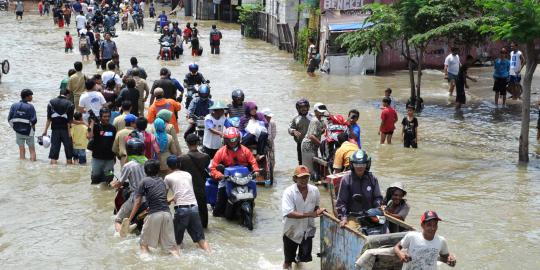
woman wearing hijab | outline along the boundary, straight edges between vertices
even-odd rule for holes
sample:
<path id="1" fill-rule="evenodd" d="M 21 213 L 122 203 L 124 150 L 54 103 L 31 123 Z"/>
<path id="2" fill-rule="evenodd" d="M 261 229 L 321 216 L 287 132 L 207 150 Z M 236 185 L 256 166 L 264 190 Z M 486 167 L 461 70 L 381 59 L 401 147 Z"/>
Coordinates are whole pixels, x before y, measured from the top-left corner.
<path id="1" fill-rule="evenodd" d="M 167 171 L 169 169 L 166 162 L 168 157 L 172 154 L 177 155 L 176 147 L 174 147 L 173 140 L 172 136 L 166 133 L 165 128 L 166 130 L 166 123 L 161 118 L 157 118 L 153 123 L 155 131 L 154 135 L 159 146 L 160 150 L 159 156 L 160 164 L 160 170 L 162 173 Z"/>
<path id="2" fill-rule="evenodd" d="M 396 182 L 391 185 L 387 190 L 386 195 L 384 199 L 382 208 L 386 214 L 402 221 L 404 221 L 408 214 L 410 208 L 404 197 L 407 193 L 404 188 L 404 185 L 400 182 Z M 390 225 L 390 232 L 397 232 L 397 227 L 394 228 Z"/>
<path id="3" fill-rule="evenodd" d="M 239 129 L 242 134 L 242 144 L 246 146 L 257 145 L 257 160 L 261 160 L 266 153 L 266 147 L 268 139 L 268 135 L 267 131 L 268 123 L 263 113 L 257 112 L 257 105 L 253 102 L 246 102 L 244 108 L 245 106 L 245 114 L 240 120 Z"/>
<path id="4" fill-rule="evenodd" d="M 175 148 L 176 154 L 177 152 L 179 156 L 182 153 L 179 142 L 177 134 L 174 126 L 170 122 L 172 118 L 173 113 L 169 110 L 163 109 L 164 110 L 160 110 L 157 114 L 156 117 L 161 119 L 166 123 L 165 132 L 170 135 L 171 135 L 173 143 L 173 145 Z M 153 134 L 155 131 L 154 126 L 150 125 L 148 131 Z"/>

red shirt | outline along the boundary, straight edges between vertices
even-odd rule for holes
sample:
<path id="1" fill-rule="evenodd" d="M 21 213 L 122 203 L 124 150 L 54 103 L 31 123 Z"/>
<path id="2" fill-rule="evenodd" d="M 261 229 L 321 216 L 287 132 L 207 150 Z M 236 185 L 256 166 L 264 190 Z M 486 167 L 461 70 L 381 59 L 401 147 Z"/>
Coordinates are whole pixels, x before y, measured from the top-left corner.
<path id="1" fill-rule="evenodd" d="M 223 174 L 217 170 L 217 165 L 222 164 L 226 167 L 237 165 L 247 166 L 250 165 L 254 171 L 258 171 L 259 169 L 256 159 L 248 148 L 240 144 L 238 151 L 234 151 L 230 149 L 226 146 L 222 146 L 216 153 L 214 157 L 210 166 L 210 171 L 212 178 L 216 179 L 220 178 Z"/>
<path id="2" fill-rule="evenodd" d="M 72 47 L 73 45 L 73 41 L 71 36 L 65 36 L 64 39 L 66 48 L 67 47 Z"/>
<path id="3" fill-rule="evenodd" d="M 394 131 L 395 127 L 395 122 L 397 122 L 398 118 L 396 111 L 392 108 L 390 107 L 386 107 L 381 111 L 381 116 L 382 124 L 380 128 L 380 132 L 385 133 L 389 133 Z"/>

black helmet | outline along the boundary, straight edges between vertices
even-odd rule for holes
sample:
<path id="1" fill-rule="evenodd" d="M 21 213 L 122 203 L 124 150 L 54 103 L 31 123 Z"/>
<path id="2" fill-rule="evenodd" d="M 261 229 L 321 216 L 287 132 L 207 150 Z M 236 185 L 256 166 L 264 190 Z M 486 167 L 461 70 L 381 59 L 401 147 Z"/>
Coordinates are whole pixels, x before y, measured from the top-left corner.
<path id="1" fill-rule="evenodd" d="M 236 89 L 232 92 L 231 96 L 233 100 L 244 100 L 244 92 L 240 89 Z"/>
<path id="2" fill-rule="evenodd" d="M 356 164 L 358 165 L 365 164 L 366 166 L 366 172 L 368 172 L 370 168 L 371 163 L 371 159 L 366 152 L 366 151 L 360 149 L 360 150 L 355 151 L 350 157 L 349 160 L 351 168 L 351 170 L 353 170 L 353 166 Z"/>
<path id="3" fill-rule="evenodd" d="M 310 105 L 309 101 L 307 99 L 303 98 L 299 99 L 296 103 L 296 108 L 298 111 L 299 107 L 305 106 L 309 107 Z"/>
<path id="4" fill-rule="evenodd" d="M 126 143 L 126 152 L 128 156 L 133 155 L 142 155 L 144 154 L 145 146 L 143 140 L 142 140 L 138 138 L 130 138 Z"/>

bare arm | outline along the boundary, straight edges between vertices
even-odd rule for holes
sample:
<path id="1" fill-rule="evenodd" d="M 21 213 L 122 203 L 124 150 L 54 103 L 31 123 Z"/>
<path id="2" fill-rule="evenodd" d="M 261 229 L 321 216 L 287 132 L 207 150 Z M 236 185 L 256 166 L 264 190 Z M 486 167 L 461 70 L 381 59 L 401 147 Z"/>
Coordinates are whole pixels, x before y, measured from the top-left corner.
<path id="1" fill-rule="evenodd" d="M 141 196 L 139 195 L 137 195 L 134 202 L 134 205 L 129 218 L 129 221 L 132 221 L 136 214 L 141 204 Z"/>
<path id="2" fill-rule="evenodd" d="M 288 214 L 287 216 L 288 218 L 299 219 L 307 218 L 314 217 L 312 218 L 318 217 L 326 210 L 323 208 L 319 208 L 319 206 L 315 206 L 315 211 L 311 212 L 307 212 L 305 213 L 294 211 Z"/>
<path id="3" fill-rule="evenodd" d="M 409 262 L 411 259 L 407 253 L 402 250 L 402 247 L 400 242 L 398 242 L 394 247 L 394 251 L 395 253 L 399 258 L 401 262 Z"/>
<path id="4" fill-rule="evenodd" d="M 44 135 L 46 135 L 49 127 L 51 123 L 51 120 L 49 119 L 47 119 L 45 126 L 45 128 L 43 134 Z"/>

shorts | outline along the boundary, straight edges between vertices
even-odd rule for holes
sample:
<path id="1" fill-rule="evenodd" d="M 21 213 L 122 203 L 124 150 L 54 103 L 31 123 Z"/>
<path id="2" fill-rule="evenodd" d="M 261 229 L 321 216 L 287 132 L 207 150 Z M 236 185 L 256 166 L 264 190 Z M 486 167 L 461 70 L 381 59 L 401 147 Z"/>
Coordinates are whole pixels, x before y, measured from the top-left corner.
<path id="1" fill-rule="evenodd" d="M 385 132 L 381 131 L 381 134 L 384 135 L 393 135 L 394 131 L 393 130 L 391 131 Z"/>
<path id="2" fill-rule="evenodd" d="M 205 239 L 203 228 L 199 214 L 198 205 L 190 205 L 192 206 L 179 207 L 175 206 L 174 223 L 174 231 L 176 242 L 179 246 L 183 241 L 184 233 L 186 229 L 192 240 L 196 243 L 200 241 Z"/>
<path id="3" fill-rule="evenodd" d="M 307 69 L 308 74 L 309 73 L 313 73 L 315 71 L 316 67 L 316 62 L 318 62 L 314 59 L 310 59 L 309 62 Z"/>
<path id="4" fill-rule="evenodd" d="M 285 258 L 285 263 L 300 262 L 308 262 L 312 261 L 312 241 L 313 237 L 308 237 L 302 240 L 301 244 L 298 244 L 287 237 L 287 236 L 283 235 L 284 254 Z M 298 249 L 298 254 L 296 253 Z"/>
<path id="5" fill-rule="evenodd" d="M 158 212 L 152 213 L 145 218 L 144 223 L 140 237 L 140 244 L 155 248 L 160 244 L 163 249 L 171 250 L 177 247 L 174 236 L 174 232 L 173 221 L 171 214 L 167 211 L 162 211 Z"/>
<path id="6" fill-rule="evenodd" d="M 118 211 L 115 217 L 115 222 L 118 223 L 122 223 L 122 222 L 124 218 L 129 218 L 130 215 L 133 208 L 134 202 L 134 196 L 136 196 L 132 193 L 130 197 L 124 201 L 124 202 Z"/>
<path id="7" fill-rule="evenodd" d="M 521 76 L 519 75 L 510 75 L 509 79 L 509 83 L 512 84 L 519 84 L 521 80 Z"/>
<path id="8" fill-rule="evenodd" d="M 16 16 L 18 16 L 22 17 L 23 16 L 23 12 L 21 11 L 17 11 L 16 14 Z"/>
<path id="9" fill-rule="evenodd" d="M 34 148 L 35 146 L 35 142 L 33 133 L 32 131 L 31 135 L 23 135 L 19 133 L 16 132 L 16 142 L 18 146 L 20 146 L 24 147 L 25 144 L 29 146 L 27 147 Z"/>
<path id="10" fill-rule="evenodd" d="M 97 184 L 101 182 L 111 182 L 114 176 L 113 172 L 114 170 L 114 160 L 106 160 L 93 158 L 92 161 L 91 176 L 92 184 Z"/>
<path id="11" fill-rule="evenodd" d="M 404 147 L 407 148 L 417 148 L 416 136 L 410 135 L 405 134 L 404 137 Z"/>
<path id="12" fill-rule="evenodd" d="M 455 82 L 457 78 L 457 74 L 448 73 L 447 77 L 447 81 L 450 82 L 454 81 Z"/>
<path id="13" fill-rule="evenodd" d="M 498 93 L 503 96 L 507 95 L 506 94 L 506 90 L 508 85 L 508 81 L 507 78 L 494 78 L 494 80 L 493 91 Z"/>
<path id="14" fill-rule="evenodd" d="M 87 161 L 86 156 L 86 149 L 74 149 L 73 152 L 73 159 L 78 161 L 79 164 L 86 164 Z"/>

